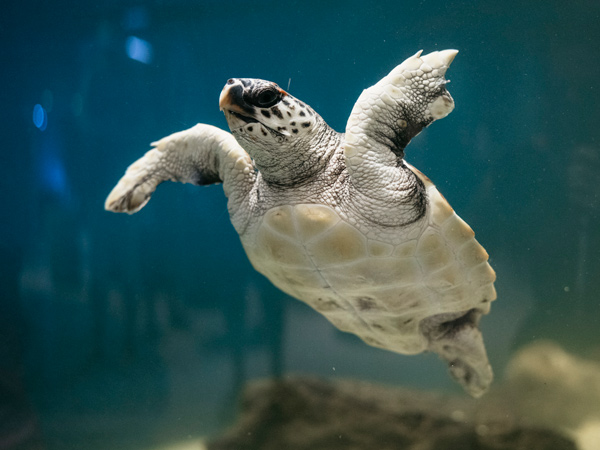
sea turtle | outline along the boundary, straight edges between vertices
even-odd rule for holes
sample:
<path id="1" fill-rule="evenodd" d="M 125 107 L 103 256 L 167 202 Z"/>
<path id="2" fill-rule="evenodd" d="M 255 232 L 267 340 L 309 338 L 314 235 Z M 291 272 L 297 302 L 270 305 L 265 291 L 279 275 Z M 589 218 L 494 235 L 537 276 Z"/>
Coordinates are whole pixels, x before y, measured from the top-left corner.
<path id="1" fill-rule="evenodd" d="M 458 51 L 444 50 L 421 56 L 421 51 L 404 61 L 379 82 L 361 93 L 348 119 L 345 135 L 335 131 L 310 107 L 271 82 L 257 79 L 228 79 L 218 101 L 232 133 L 202 123 L 153 143 L 154 148 L 130 166 L 107 198 L 105 206 L 108 211 L 134 213 L 143 208 L 159 183 L 167 180 L 204 185 L 222 183 L 227 196 L 229 215 L 252 265 L 282 291 L 307 303 L 341 330 L 353 333 L 370 345 L 408 355 L 431 350 L 448 362 L 451 373 L 473 397 L 485 393 L 493 377 L 478 324 L 481 316 L 488 313 L 496 294 L 494 287 L 495 273 L 488 263 L 488 254 L 475 239 L 473 231 L 455 212 L 427 177 L 404 160 L 404 149 L 411 139 L 435 120 L 443 118 L 453 110 L 454 102 L 446 87 L 445 73 Z"/>

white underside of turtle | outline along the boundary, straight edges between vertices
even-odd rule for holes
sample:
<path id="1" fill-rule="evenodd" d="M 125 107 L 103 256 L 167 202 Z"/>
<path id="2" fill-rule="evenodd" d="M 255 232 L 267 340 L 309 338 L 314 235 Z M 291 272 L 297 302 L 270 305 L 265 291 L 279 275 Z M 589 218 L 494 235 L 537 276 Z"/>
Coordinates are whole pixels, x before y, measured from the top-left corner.
<path id="1" fill-rule="evenodd" d="M 496 294 L 494 287 L 495 275 L 485 250 L 475 239 L 472 229 L 458 216 L 428 178 L 404 160 L 405 147 L 425 126 L 448 115 L 454 107 L 444 76 L 457 51 L 447 50 L 421 56 L 421 51 L 400 64 L 390 74 L 360 95 L 349 117 L 345 134 L 334 132 L 315 111 L 271 82 L 254 79 L 230 79 L 222 91 L 219 104 L 227 119 L 232 134 L 203 123 L 159 140 L 147 154 L 131 165 L 106 200 L 106 210 L 133 213 L 143 208 L 160 182 L 167 180 L 204 185 L 223 182 L 231 220 L 254 267 L 282 291 L 310 305 L 339 329 L 356 334 L 369 345 L 408 355 L 431 350 L 448 362 L 451 374 L 473 397 L 485 393 L 493 378 L 478 324 L 481 316 L 488 313 Z"/>

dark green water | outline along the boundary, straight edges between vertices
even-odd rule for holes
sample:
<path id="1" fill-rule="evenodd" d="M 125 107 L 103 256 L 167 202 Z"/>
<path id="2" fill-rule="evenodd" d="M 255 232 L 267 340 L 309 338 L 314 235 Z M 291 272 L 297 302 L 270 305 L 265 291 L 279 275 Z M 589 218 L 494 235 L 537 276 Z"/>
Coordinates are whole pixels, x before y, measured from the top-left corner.
<path id="1" fill-rule="evenodd" d="M 454 47 L 460 51 L 448 74 L 456 111 L 418 136 L 407 149 L 407 160 L 425 172 L 476 233 L 498 274 L 498 299 L 481 325 L 498 380 L 514 351 L 538 339 L 551 339 L 566 350 L 581 357 L 600 360 L 600 143 L 599 139 L 600 5 L 596 2 L 305 1 L 301 2 L 177 1 L 34 2 L 26 0 L 3 5 L 0 20 L 0 137 L 0 199 L 3 211 L 0 232 L 0 448 L 151 448 L 212 432 L 230 421 L 237 389 L 249 378 L 294 372 L 356 378 L 418 388 L 457 391 L 443 364 L 431 355 L 401 356 L 368 347 L 355 338 L 334 330 L 321 316 L 275 289 L 251 268 L 230 223 L 221 187 L 163 185 L 143 212 L 132 217 L 105 213 L 102 202 L 127 166 L 146 151 L 151 141 L 199 122 L 228 127 L 218 108 L 219 91 L 229 77 L 254 77 L 273 80 L 313 107 L 340 132 L 359 93 L 420 48 L 426 52 Z M 30 446 L 16 447 L 19 438 Z"/>

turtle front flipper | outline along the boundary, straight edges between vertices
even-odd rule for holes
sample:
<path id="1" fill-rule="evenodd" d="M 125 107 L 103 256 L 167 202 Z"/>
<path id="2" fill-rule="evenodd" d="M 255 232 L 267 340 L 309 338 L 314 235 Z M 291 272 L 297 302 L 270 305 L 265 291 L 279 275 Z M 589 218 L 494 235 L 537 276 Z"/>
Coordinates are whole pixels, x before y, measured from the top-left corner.
<path id="1" fill-rule="evenodd" d="M 454 109 L 454 102 L 446 88 L 447 80 L 443 77 L 458 50 L 445 50 L 421 56 L 421 51 L 406 60 L 375 85 L 363 91 L 353 108 L 346 127 L 344 150 L 348 169 L 354 182 L 360 190 L 360 184 L 371 183 L 373 178 L 382 180 L 382 183 L 389 183 L 389 176 L 381 176 L 381 166 L 396 168 L 404 157 L 404 149 L 410 140 L 435 120 L 445 117 Z"/>
<path id="2" fill-rule="evenodd" d="M 233 193 L 244 197 L 252 185 L 255 175 L 251 159 L 231 134 L 216 127 L 204 124 L 199 124 L 189 129 L 175 133 L 151 144 L 155 147 L 131 165 L 106 199 L 105 210 L 132 214 L 144 207 L 159 184 L 166 180 L 202 185 L 223 182 L 225 194 L 229 197 Z"/>

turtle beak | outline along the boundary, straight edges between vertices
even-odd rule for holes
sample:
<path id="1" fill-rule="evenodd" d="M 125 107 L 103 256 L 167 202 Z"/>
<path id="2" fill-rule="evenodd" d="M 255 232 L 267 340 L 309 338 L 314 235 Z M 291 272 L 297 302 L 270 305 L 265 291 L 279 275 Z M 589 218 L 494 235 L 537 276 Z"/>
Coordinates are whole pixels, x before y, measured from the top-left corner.
<path id="1" fill-rule="evenodd" d="M 244 87 L 239 79 L 230 79 L 224 87 L 220 94 L 219 103 L 220 109 L 224 114 L 229 126 L 232 131 L 245 125 L 250 123 L 259 122 L 254 118 L 255 114 L 254 108 L 243 100 Z"/>
<path id="2" fill-rule="evenodd" d="M 245 117 L 252 117 L 254 112 L 254 108 L 246 103 L 243 98 L 244 87 L 238 79 L 230 79 L 221 91 L 219 99 L 219 107 L 228 117 L 228 114 L 233 112 Z"/>
<path id="3" fill-rule="evenodd" d="M 239 84 L 235 83 L 235 79 L 230 79 L 221 91 L 219 99 L 219 106 L 221 111 L 230 110 L 242 99 L 243 87 Z"/>

